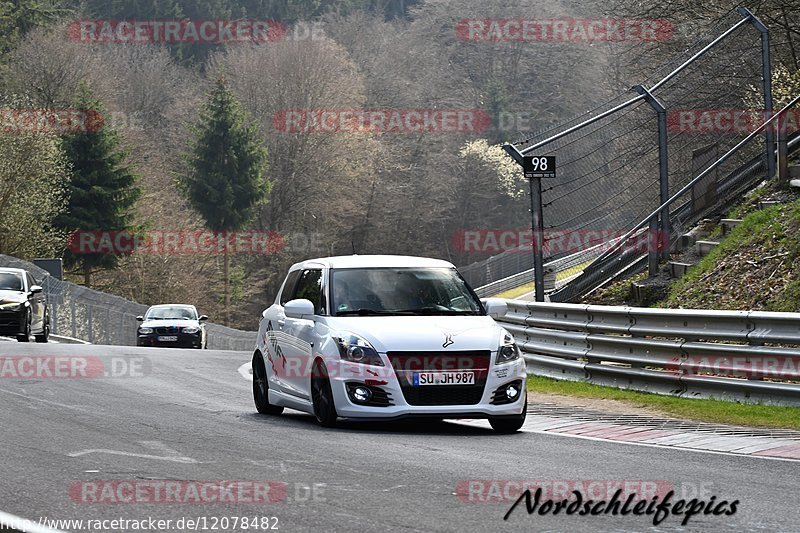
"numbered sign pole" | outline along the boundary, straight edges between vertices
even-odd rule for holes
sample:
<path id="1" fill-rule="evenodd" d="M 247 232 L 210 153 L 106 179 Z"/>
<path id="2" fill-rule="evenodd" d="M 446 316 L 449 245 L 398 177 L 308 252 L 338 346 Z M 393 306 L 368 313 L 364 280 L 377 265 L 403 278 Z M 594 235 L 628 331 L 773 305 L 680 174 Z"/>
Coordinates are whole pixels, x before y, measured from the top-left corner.
<path id="1" fill-rule="evenodd" d="M 542 173 L 549 173 L 549 157 L 524 156 L 523 161 L 523 169 L 525 177 L 529 180 L 531 204 L 532 241 L 534 262 L 534 275 L 535 301 L 544 302 L 543 222 L 542 189 L 541 183 Z M 556 168 L 553 163 L 552 168 Z"/>

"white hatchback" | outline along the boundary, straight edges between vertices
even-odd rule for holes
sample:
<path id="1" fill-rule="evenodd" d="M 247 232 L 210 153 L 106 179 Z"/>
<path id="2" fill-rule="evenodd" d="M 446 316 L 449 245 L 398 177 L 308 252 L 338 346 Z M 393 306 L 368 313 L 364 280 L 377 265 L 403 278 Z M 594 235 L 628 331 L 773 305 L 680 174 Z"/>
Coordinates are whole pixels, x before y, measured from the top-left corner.
<path id="1" fill-rule="evenodd" d="M 323 426 L 333 426 L 339 417 L 351 419 L 393 419 L 405 417 L 462 418 L 486 418 L 497 432 L 514 432 L 523 425 L 526 414 L 526 365 L 512 336 L 493 320 L 506 313 L 505 301 L 491 298 L 482 303 L 451 263 L 440 260 L 401 256 L 352 256 L 312 259 L 291 266 L 274 304 L 263 312 L 252 365 L 254 400 L 259 413 L 277 415 L 286 407 L 313 414 Z"/>

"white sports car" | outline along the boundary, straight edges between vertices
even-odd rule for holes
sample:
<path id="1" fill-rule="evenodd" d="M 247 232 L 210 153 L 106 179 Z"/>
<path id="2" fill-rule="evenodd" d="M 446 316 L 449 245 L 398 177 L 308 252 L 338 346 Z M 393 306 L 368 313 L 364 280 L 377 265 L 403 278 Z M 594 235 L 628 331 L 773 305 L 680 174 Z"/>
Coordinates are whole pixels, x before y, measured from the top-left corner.
<path id="1" fill-rule="evenodd" d="M 323 426 L 334 426 L 339 417 L 351 419 L 393 419 L 405 417 L 462 418 L 486 418 L 497 432 L 514 432 L 524 424 L 527 403 L 525 390 L 526 366 L 512 336 L 492 319 L 506 314 L 505 301 L 491 298 L 482 303 L 451 263 L 440 260 L 400 256 L 352 256 L 312 259 L 292 265 L 273 305 L 263 312 L 252 365 L 254 401 L 259 413 L 277 415 L 286 407 L 313 414 Z"/>

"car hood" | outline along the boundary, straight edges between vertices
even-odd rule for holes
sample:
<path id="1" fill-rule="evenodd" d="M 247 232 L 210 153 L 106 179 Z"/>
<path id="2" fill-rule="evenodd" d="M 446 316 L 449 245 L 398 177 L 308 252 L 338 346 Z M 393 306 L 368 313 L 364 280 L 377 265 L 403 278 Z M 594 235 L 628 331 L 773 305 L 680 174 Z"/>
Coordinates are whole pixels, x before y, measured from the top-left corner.
<path id="1" fill-rule="evenodd" d="M 368 317 L 330 317 L 325 321 L 332 332 L 343 331 L 354 333 L 366 339 L 379 352 L 384 353 L 388 351 L 430 351 L 497 350 L 505 332 L 493 319 L 487 316 L 404 316 Z"/>
<path id="2" fill-rule="evenodd" d="M 14 302 L 19 303 L 27 301 L 27 296 L 23 293 L 18 291 L 6 290 L 0 290 L 0 304 L 6 303 L 10 303 Z"/>
<path id="3" fill-rule="evenodd" d="M 141 323 L 139 327 L 149 327 L 153 328 L 158 327 L 187 327 L 191 326 L 196 327 L 201 324 L 196 320 L 187 320 L 148 320 Z"/>

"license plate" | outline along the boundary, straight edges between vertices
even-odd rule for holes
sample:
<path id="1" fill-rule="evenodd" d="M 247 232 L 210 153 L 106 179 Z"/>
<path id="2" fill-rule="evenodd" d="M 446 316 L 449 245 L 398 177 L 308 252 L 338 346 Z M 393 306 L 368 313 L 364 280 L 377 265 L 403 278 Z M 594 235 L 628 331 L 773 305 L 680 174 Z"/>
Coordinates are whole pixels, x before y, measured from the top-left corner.
<path id="1" fill-rule="evenodd" d="M 475 377 L 474 372 L 419 372 L 413 374 L 413 386 L 442 385 L 475 385 Z"/>
<path id="2" fill-rule="evenodd" d="M 178 340 L 178 337 L 173 335 L 174 336 L 158 336 L 158 341 L 161 342 L 174 342 Z"/>

